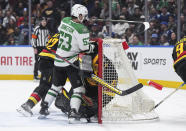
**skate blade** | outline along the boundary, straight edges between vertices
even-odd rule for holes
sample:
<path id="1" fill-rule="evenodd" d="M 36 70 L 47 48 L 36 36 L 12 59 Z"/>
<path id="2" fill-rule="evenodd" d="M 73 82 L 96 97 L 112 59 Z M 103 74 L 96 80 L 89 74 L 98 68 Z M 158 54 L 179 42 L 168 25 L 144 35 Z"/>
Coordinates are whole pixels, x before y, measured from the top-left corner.
<path id="1" fill-rule="evenodd" d="M 37 118 L 39 119 L 43 120 L 41 119 L 46 119 L 48 117 L 45 115 L 41 115 Z"/>
<path id="2" fill-rule="evenodd" d="M 34 115 L 26 111 L 21 107 L 15 110 L 17 111 L 17 112 L 22 115 L 26 117 L 32 117 Z"/>
<path id="3" fill-rule="evenodd" d="M 79 124 L 88 123 L 87 119 L 85 118 L 80 118 L 80 120 L 78 120 L 74 118 L 69 118 L 68 120 L 69 124 Z"/>

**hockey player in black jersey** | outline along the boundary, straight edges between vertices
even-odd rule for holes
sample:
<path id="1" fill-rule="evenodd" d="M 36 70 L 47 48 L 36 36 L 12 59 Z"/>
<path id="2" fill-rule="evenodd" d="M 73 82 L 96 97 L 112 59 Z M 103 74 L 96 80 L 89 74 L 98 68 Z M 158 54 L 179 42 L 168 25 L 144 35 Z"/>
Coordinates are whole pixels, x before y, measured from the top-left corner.
<path id="1" fill-rule="evenodd" d="M 18 108 L 17 111 L 25 116 L 32 116 L 33 114 L 31 110 L 42 98 L 43 100 L 46 94 L 50 88 L 52 84 L 52 73 L 54 62 L 54 57 L 56 57 L 46 50 L 48 49 L 54 52 L 55 52 L 57 48 L 59 39 L 59 35 L 57 32 L 47 43 L 46 48 L 42 50 L 42 51 L 39 55 L 40 58 L 39 63 L 39 69 L 41 72 L 41 76 L 39 86 L 37 86 L 31 94 L 27 101 Z"/>
<path id="2" fill-rule="evenodd" d="M 176 42 L 173 50 L 172 57 L 174 61 L 174 66 L 173 64 L 176 73 L 180 76 L 183 81 L 186 82 L 186 36 L 184 36 L 181 40 L 177 41 L 177 44 Z"/>

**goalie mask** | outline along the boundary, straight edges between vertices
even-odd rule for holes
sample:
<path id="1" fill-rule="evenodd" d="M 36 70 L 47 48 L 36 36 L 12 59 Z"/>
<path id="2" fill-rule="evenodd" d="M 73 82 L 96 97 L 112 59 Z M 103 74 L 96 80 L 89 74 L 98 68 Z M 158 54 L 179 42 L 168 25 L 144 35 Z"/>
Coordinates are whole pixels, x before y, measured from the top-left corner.
<path id="1" fill-rule="evenodd" d="M 71 12 L 71 16 L 77 17 L 80 22 L 82 23 L 85 19 L 88 20 L 88 11 L 86 7 L 82 5 L 78 4 L 76 4 L 72 7 Z M 79 16 L 82 15 L 83 19 L 80 20 Z"/>

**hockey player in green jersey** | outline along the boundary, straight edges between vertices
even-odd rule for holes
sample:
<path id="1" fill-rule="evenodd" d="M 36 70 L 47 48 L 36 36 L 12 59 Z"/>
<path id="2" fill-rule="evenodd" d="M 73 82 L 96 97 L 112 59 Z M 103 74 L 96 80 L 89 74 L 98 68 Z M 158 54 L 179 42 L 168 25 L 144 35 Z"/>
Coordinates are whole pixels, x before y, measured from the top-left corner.
<path id="1" fill-rule="evenodd" d="M 87 28 L 83 25 L 83 21 L 87 18 L 88 14 L 88 10 L 85 6 L 78 4 L 76 4 L 72 7 L 71 12 L 71 17 L 67 17 L 62 20 L 60 25 L 58 28 L 60 35 L 58 47 L 56 53 L 57 54 L 63 57 L 64 57 L 70 62 L 77 66 L 79 66 L 78 57 L 79 52 L 93 53 L 96 45 L 92 44 L 90 44 L 89 39 L 89 32 Z M 73 66 L 66 62 L 60 59 L 56 58 L 54 64 L 53 76 L 52 85 L 51 89 L 48 92 L 45 98 L 45 99 L 41 105 L 42 105 L 40 112 L 40 118 L 44 117 L 49 114 L 48 109 L 52 103 L 55 99 L 57 95 L 61 90 L 64 85 L 65 85 L 67 77 L 68 77 L 72 86 L 73 90 L 72 96 L 70 100 L 70 108 L 71 108 L 68 114 L 69 122 L 70 123 L 80 123 L 83 116 L 79 113 L 79 109 L 81 104 L 82 99 L 82 95 L 85 94 L 85 88 L 82 83 L 81 79 L 79 75 L 79 70 L 73 67 Z"/>

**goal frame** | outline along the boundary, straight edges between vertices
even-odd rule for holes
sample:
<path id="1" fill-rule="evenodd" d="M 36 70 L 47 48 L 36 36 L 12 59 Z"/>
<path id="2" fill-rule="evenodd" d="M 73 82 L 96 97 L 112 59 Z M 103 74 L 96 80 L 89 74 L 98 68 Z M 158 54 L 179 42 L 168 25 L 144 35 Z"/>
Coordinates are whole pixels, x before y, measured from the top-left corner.
<path id="1" fill-rule="evenodd" d="M 103 52 L 104 54 L 104 48 L 106 48 L 104 42 L 109 41 L 109 38 L 108 41 L 103 39 L 98 39 L 96 40 L 98 43 L 98 77 L 102 78 L 103 80 L 104 76 L 103 77 L 104 73 L 103 71 L 105 70 L 103 66 L 104 66 L 103 59 L 105 58 Z M 104 107 L 103 99 L 105 99 L 103 95 L 104 89 L 104 87 L 102 85 L 98 84 L 98 117 L 98 123 L 101 124 L 107 122 L 107 119 L 105 122 L 105 116 L 102 115 L 105 115 L 105 112 L 103 112 L 103 105 Z M 144 98 L 143 101 L 144 102 L 145 102 L 143 106 L 138 106 L 140 107 L 136 109 L 139 109 L 141 110 L 143 115 L 144 113 L 142 112 L 147 110 L 142 110 L 146 108 L 148 110 L 152 104 L 154 104 L 153 100 L 148 98 L 149 97 L 145 95 L 142 90 L 140 91 L 138 91 L 136 95 L 132 95 L 132 97 L 138 95 L 140 95 L 137 97 Z M 151 112 L 147 112 L 147 115 L 140 117 L 142 118 L 137 117 L 136 120 L 134 117 L 134 120 L 132 119 L 133 120 L 126 119 L 126 121 L 131 121 L 142 120 L 152 120 L 157 119 L 156 114 L 151 116 Z M 116 42 L 119 43 L 117 42 L 121 43 L 121 46 L 119 47 L 123 48 L 123 51 L 129 48 L 128 45 L 125 40 L 121 40 L 120 38 L 119 42 L 117 38 Z M 134 77 L 133 78 L 137 80 L 132 81 L 134 85 L 136 82 L 139 83 L 134 73 L 132 73 Z M 148 102 L 151 102 L 149 107 L 147 108 L 146 107 L 146 105 L 150 103 Z M 137 113 L 133 115 L 135 115 L 139 113 L 138 110 L 135 111 L 137 111 Z M 144 97 L 141 97 L 141 95 L 144 95 Z M 128 69 L 132 71 L 131 69 L 130 68 Z M 123 121 L 124 120 L 125 118 L 121 120 Z M 123 58 L 127 59 L 126 57 Z M 130 65 L 128 64 L 127 64 L 128 66 Z M 116 100 L 118 98 L 117 96 Z M 115 121 L 114 119 L 113 123 Z M 118 120 L 117 124 L 119 122 Z M 138 103 L 139 104 L 140 100 Z M 108 122 L 110 121 L 109 119 Z M 112 40 L 111 42 L 113 42 Z M 133 108 L 135 109 L 137 108 Z M 120 50 L 121 52 L 121 49 Z"/>

